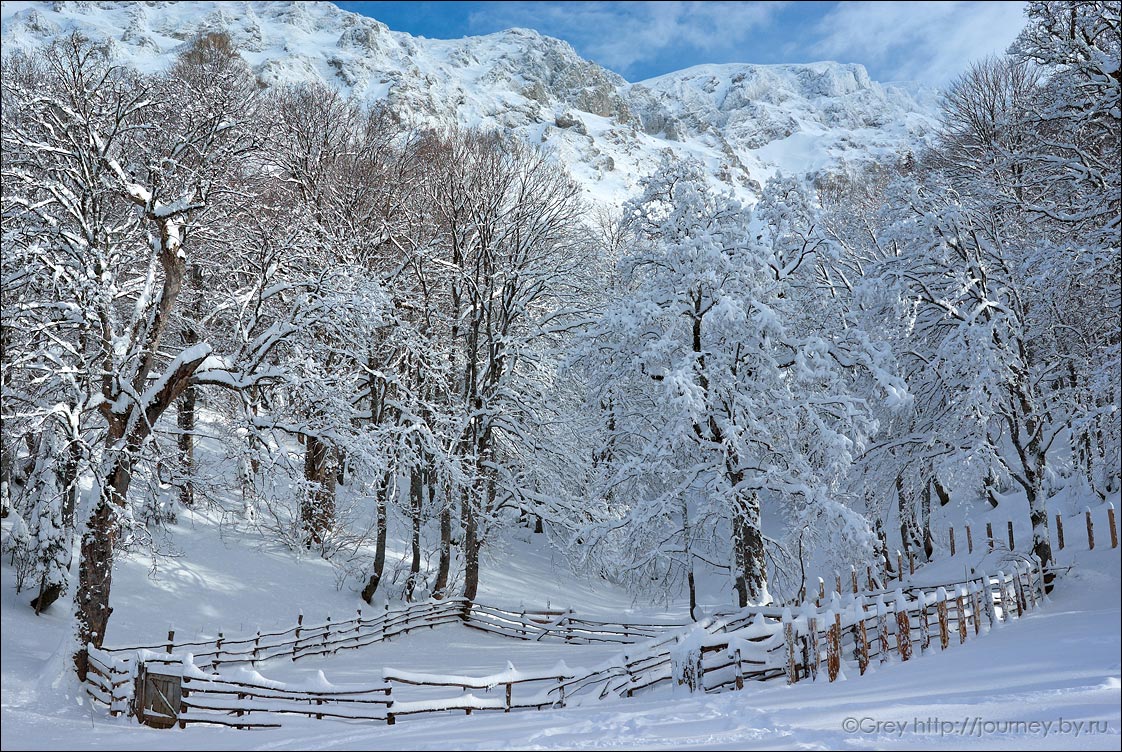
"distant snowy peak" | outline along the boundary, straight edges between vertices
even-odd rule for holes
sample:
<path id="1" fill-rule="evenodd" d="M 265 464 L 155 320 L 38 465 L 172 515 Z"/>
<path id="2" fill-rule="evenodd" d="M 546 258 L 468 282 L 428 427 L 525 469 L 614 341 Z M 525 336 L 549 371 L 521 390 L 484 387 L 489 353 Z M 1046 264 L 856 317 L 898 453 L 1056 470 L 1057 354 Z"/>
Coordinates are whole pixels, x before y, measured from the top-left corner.
<path id="1" fill-rule="evenodd" d="M 595 197 L 615 204 L 634 191 L 638 177 L 650 172 L 665 151 L 702 160 L 714 182 L 750 198 L 773 172 L 808 173 L 837 170 L 912 148 L 933 133 L 933 97 L 917 98 L 903 89 L 874 83 L 862 66 L 827 63 L 799 65 L 703 65 L 634 84 L 578 55 L 568 43 L 523 28 L 454 40 L 433 40 L 396 32 L 376 20 L 342 10 L 328 2 L 9 2 L 1 7 L 3 50 L 37 49 L 74 30 L 107 42 L 120 62 L 149 72 L 163 69 L 193 36 L 210 31 L 227 32 L 264 86 L 321 80 L 366 101 L 384 100 L 412 122 L 434 125 L 463 125 L 502 129 L 549 149 Z"/>

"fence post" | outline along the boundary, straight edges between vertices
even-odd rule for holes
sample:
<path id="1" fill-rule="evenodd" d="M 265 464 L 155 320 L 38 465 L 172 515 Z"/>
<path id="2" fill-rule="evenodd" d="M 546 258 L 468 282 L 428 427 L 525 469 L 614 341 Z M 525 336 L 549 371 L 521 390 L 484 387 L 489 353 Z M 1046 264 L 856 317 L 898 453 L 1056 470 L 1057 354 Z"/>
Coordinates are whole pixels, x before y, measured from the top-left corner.
<path id="1" fill-rule="evenodd" d="M 818 582 L 818 595 L 816 601 L 816 607 L 821 608 L 824 600 L 825 600 L 825 585 L 822 577 L 817 578 Z"/>
<path id="2" fill-rule="evenodd" d="M 169 655 L 173 653 L 173 647 L 175 632 L 174 630 L 169 630 L 168 633 L 166 651 Z"/>
<path id="3" fill-rule="evenodd" d="M 940 641 L 941 649 L 944 650 L 948 647 L 949 641 L 949 632 L 947 608 L 947 595 L 944 588 L 938 587 L 936 594 L 936 604 L 940 635 Z"/>
<path id="4" fill-rule="evenodd" d="M 1006 590 L 1006 599 L 1012 601 L 1010 611 L 1015 612 L 1015 616 L 1019 619 L 1021 615 L 1021 605 L 1017 585 L 1017 580 L 1015 576 L 1011 578 L 1007 575 L 1004 576 L 1004 586 Z M 1011 593 L 1009 588 L 1010 584 L 1010 579 L 1012 579 L 1012 588 Z"/>
<path id="5" fill-rule="evenodd" d="M 949 529 L 949 541 L 950 555 L 953 557 L 956 553 L 955 537 L 955 533 L 953 525 Z"/>
<path id="6" fill-rule="evenodd" d="M 1094 549 L 1094 543 L 1093 522 L 1089 507 L 1085 512 L 1089 551 Z"/>
<path id="7" fill-rule="evenodd" d="M 992 523 L 987 521 L 986 526 L 987 541 L 988 551 L 994 551 L 995 546 L 992 529 Z"/>
<path id="8" fill-rule="evenodd" d="M 996 617 L 990 577 L 987 573 L 983 573 L 980 579 L 982 586 L 982 594 L 983 604 L 990 629 L 994 628 L 996 621 Z"/>
<path id="9" fill-rule="evenodd" d="M 957 588 L 956 599 L 958 630 L 961 644 L 965 643 L 967 636 L 967 628 L 964 593 L 964 589 L 961 585 Z"/>
<path id="10" fill-rule="evenodd" d="M 976 636 L 980 634 L 979 607 L 979 602 L 978 591 L 976 587 L 970 587 L 969 589 L 972 619 Z"/>
<path id="11" fill-rule="evenodd" d="M 326 656 L 328 651 L 327 646 L 329 641 L 331 626 L 331 617 L 329 614 L 326 618 L 326 623 L 322 639 L 322 654 Z"/>
<path id="12" fill-rule="evenodd" d="M 926 593 L 920 588 L 918 595 L 920 633 L 921 649 L 921 653 L 925 653 L 930 649 L 931 639 L 928 609 L 928 605 L 926 601 Z"/>
<path id="13" fill-rule="evenodd" d="M 915 571 L 915 556 L 914 551 L 910 548 L 908 549 L 909 571 L 909 575 L 914 575 Z"/>
<path id="14" fill-rule="evenodd" d="M 1028 607 L 1033 611 L 1037 606 L 1035 587 L 1034 567 L 1031 563 L 1026 565 L 1024 576 L 1027 583 L 1027 587 L 1023 587 L 1023 591 L 1027 593 Z"/>
<path id="15" fill-rule="evenodd" d="M 1113 502 L 1108 505 L 1107 511 L 1108 523 L 1111 541 L 1111 548 L 1118 548 L 1118 537 L 1115 513 Z"/>
<path id="16" fill-rule="evenodd" d="M 816 681 L 818 669 L 820 661 L 820 653 L 816 617 L 807 617 L 807 636 L 809 651 L 809 656 L 807 661 L 808 673 L 808 678 Z"/>
<path id="17" fill-rule="evenodd" d="M 872 572 L 872 566 L 868 564 L 867 568 L 867 577 L 868 589 L 871 591 L 875 589 L 874 580 Z"/>
<path id="18" fill-rule="evenodd" d="M 224 637 L 223 633 L 219 631 L 216 643 L 216 651 L 215 658 L 213 664 L 216 670 L 220 664 L 220 657 L 222 650 L 222 644 Z"/>
<path id="19" fill-rule="evenodd" d="M 901 551 L 898 548 L 896 552 L 897 562 L 897 570 L 898 580 L 901 581 L 903 580 L 903 560 Z"/>
<path id="20" fill-rule="evenodd" d="M 1065 545 L 1064 539 L 1063 522 L 1062 514 L 1056 514 L 1055 516 L 1058 546 L 1059 550 L 1063 550 Z"/>
<path id="21" fill-rule="evenodd" d="M 504 712 L 509 713 L 511 708 L 512 702 L 512 682 L 506 682 L 505 699 L 505 705 Z"/>
<path id="22" fill-rule="evenodd" d="M 966 524 L 965 528 L 967 541 L 968 550 L 968 554 L 973 552 L 973 546 L 971 526 Z"/>
<path id="23" fill-rule="evenodd" d="M 794 629 L 790 610 L 785 608 L 782 614 L 782 620 L 787 651 L 787 684 L 792 684 L 797 683 L 798 679 L 797 661 L 796 657 Z"/>
<path id="24" fill-rule="evenodd" d="M 842 581 L 840 573 L 835 572 L 835 591 L 839 596 L 842 592 Z"/>
<path id="25" fill-rule="evenodd" d="M 259 656 L 261 633 L 259 628 L 256 633 L 254 644 L 253 655 L 253 661 L 255 662 L 259 660 Z"/>
<path id="26" fill-rule="evenodd" d="M 293 644 L 293 652 L 292 659 L 294 662 L 297 658 L 299 643 L 302 629 L 303 615 L 302 610 L 298 614 L 297 626 L 295 630 L 295 638 Z"/>
<path id="27" fill-rule="evenodd" d="M 831 622 L 827 632 L 827 663 L 828 677 L 830 682 L 834 682 L 838 677 L 840 670 L 840 613 L 836 612 L 827 612 L 827 621 Z"/>
<path id="28" fill-rule="evenodd" d="M 858 616 L 858 621 L 855 627 L 855 645 L 856 659 L 858 663 L 860 674 L 863 675 L 867 669 L 869 661 L 865 606 L 865 601 L 864 597 L 859 595 L 855 600 L 854 604 L 855 610 Z"/>
<path id="29" fill-rule="evenodd" d="M 1010 551 L 1015 551 L 1014 535 L 1013 524 L 1012 520 L 1007 521 L 1007 526 L 1009 546 Z"/>
<path id="30" fill-rule="evenodd" d="M 1005 604 L 1006 595 L 1005 588 L 1005 576 L 1003 571 L 999 570 L 997 576 L 997 586 L 995 602 L 995 609 L 999 607 L 1001 611 L 1000 620 L 1002 622 L 1008 621 L 1009 617 Z"/>
<path id="31" fill-rule="evenodd" d="M 905 598 L 901 589 L 897 589 L 895 594 L 897 631 L 897 649 L 902 661 L 908 661 L 912 656 L 912 644 L 910 630 L 910 618 Z"/>
<path id="32" fill-rule="evenodd" d="M 1022 567 L 1019 562 L 1015 569 L 1014 578 L 1015 586 L 1014 591 L 1017 598 L 1018 612 L 1018 618 L 1020 618 L 1028 608 L 1028 602 L 1024 587 L 1024 581 L 1023 576 Z"/>
<path id="33" fill-rule="evenodd" d="M 520 612 L 520 632 L 524 639 L 526 636 L 526 614 L 524 606 Z"/>
<path id="34" fill-rule="evenodd" d="M 883 596 L 878 595 L 876 601 L 878 640 L 878 645 L 880 656 L 880 662 L 883 663 L 887 661 L 890 648 L 889 645 L 889 634 L 885 603 L 884 602 Z"/>
<path id="35" fill-rule="evenodd" d="M 357 611 L 356 624 L 355 630 L 357 638 L 360 633 L 362 625 L 362 609 L 358 607 Z"/>
<path id="36" fill-rule="evenodd" d="M 858 578 L 855 566 L 851 565 L 851 583 L 853 595 L 859 592 Z"/>
<path id="37" fill-rule="evenodd" d="M 737 648 L 735 652 L 735 686 L 737 690 L 742 690 L 744 686 L 744 680 L 742 660 L 741 649 Z"/>

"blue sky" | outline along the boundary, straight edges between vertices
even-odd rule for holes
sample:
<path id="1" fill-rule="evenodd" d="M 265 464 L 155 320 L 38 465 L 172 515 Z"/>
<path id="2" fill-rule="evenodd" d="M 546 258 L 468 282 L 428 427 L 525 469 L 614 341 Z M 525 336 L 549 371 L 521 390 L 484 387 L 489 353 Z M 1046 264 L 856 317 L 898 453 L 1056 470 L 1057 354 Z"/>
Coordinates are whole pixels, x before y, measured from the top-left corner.
<path id="1" fill-rule="evenodd" d="M 343 8 L 376 18 L 395 30 L 432 38 L 453 38 L 495 32 L 517 25 L 566 40 L 582 55 L 635 81 L 702 63 L 794 63 L 827 60 L 863 63 L 877 81 L 916 81 L 937 87 L 950 81 L 974 60 L 1005 51 L 1023 25 L 1023 2 L 509 2 L 336 2 Z"/>

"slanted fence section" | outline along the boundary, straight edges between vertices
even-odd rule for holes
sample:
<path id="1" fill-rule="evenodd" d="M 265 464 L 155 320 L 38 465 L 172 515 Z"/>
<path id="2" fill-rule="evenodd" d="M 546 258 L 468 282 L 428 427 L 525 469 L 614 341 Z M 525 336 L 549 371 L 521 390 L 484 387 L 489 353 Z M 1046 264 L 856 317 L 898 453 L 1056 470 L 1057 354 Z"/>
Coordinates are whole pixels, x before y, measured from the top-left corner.
<path id="1" fill-rule="evenodd" d="M 111 717 L 129 713 L 134 687 L 134 673 L 129 664 L 116 658 L 113 654 L 90 645 L 87 652 L 89 661 L 85 691 L 91 699 L 108 707 Z"/>

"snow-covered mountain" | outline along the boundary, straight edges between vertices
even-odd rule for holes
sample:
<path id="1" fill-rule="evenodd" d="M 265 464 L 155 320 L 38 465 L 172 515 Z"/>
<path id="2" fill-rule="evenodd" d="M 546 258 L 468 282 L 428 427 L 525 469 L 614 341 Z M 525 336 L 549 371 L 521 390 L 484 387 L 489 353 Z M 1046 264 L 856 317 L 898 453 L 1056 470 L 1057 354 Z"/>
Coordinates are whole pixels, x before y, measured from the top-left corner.
<path id="1" fill-rule="evenodd" d="M 386 99 L 404 116 L 420 123 L 497 127 L 548 147 L 596 197 L 615 202 L 632 192 L 639 177 L 650 172 L 664 149 L 703 160 L 713 178 L 749 198 L 773 172 L 810 173 L 837 169 L 895 153 L 925 140 L 934 131 L 933 94 L 875 83 L 862 66 L 828 62 L 799 65 L 702 65 L 635 84 L 579 56 L 567 43 L 524 28 L 454 40 L 432 40 L 391 30 L 380 22 L 321 2 L 2 2 L 2 49 L 35 49 L 77 28 L 91 38 L 105 39 L 120 62 L 151 71 L 163 68 L 188 41 L 203 31 L 227 31 L 264 85 L 321 79 L 367 101 Z"/>

